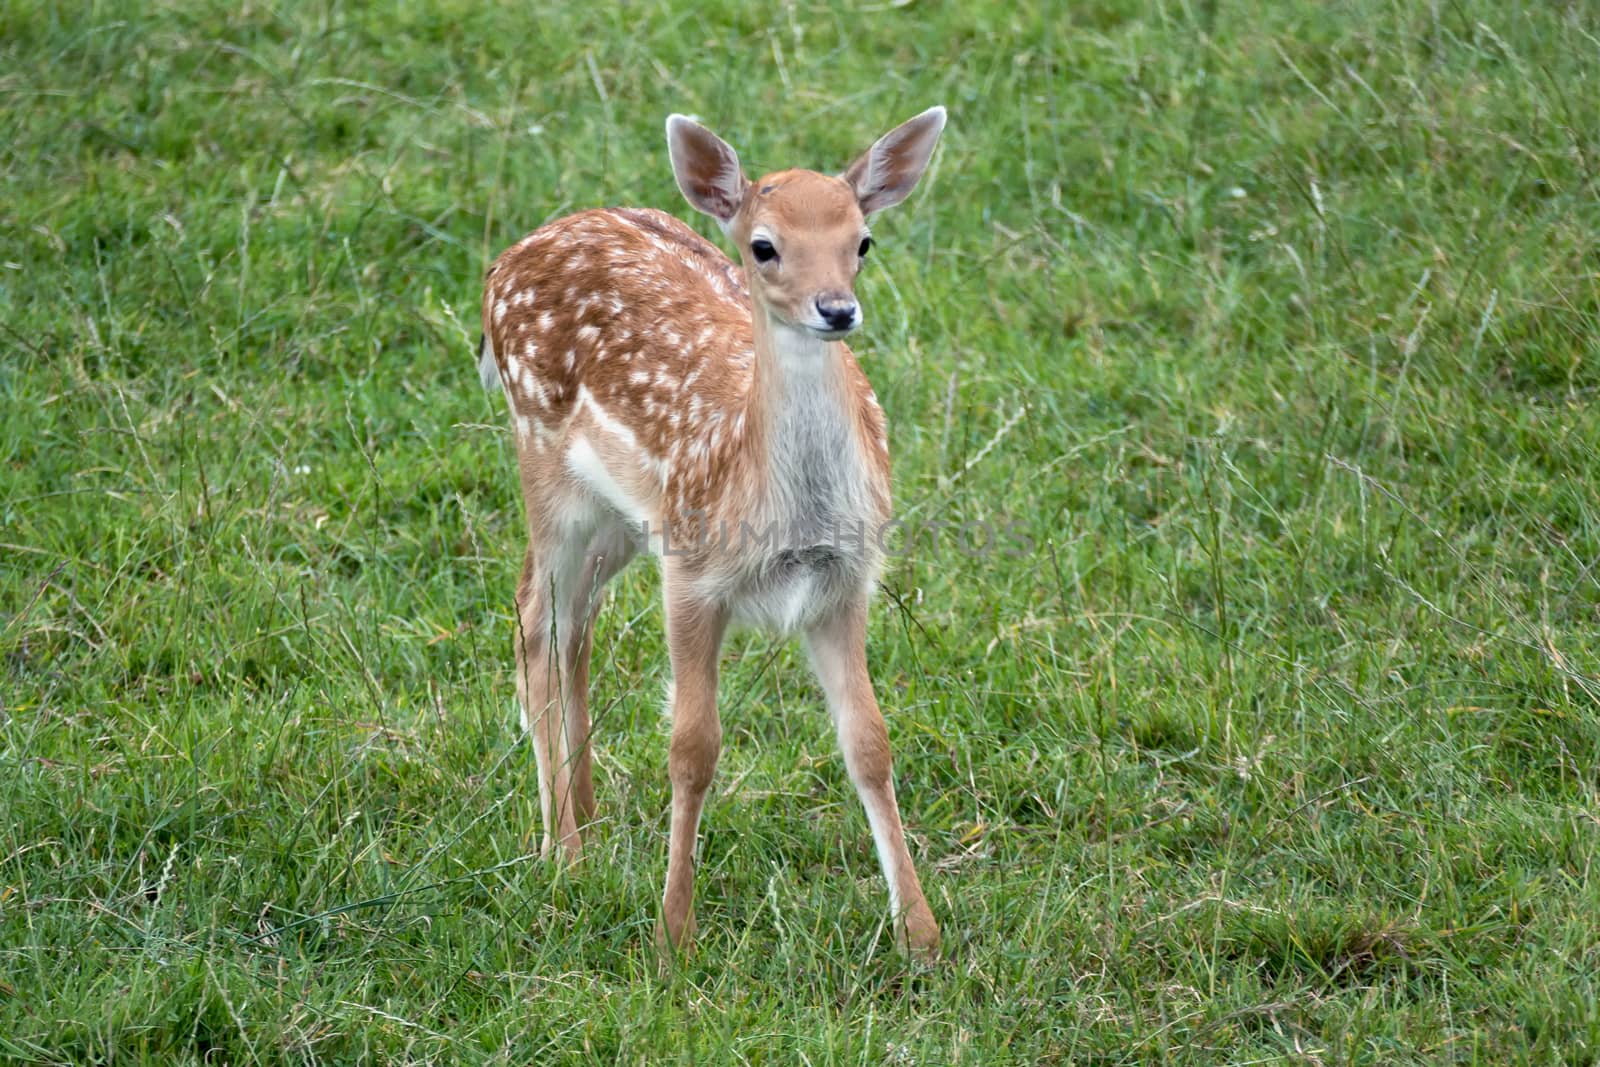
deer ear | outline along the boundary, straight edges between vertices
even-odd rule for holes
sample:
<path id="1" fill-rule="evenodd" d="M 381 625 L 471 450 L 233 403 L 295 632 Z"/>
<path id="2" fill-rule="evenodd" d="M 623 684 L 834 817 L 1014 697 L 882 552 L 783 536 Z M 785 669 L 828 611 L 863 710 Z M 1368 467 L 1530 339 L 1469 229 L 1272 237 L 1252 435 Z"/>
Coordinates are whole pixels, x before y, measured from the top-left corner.
<path id="1" fill-rule="evenodd" d="M 709 130 L 683 115 L 673 113 L 665 122 L 671 164 L 677 184 L 690 205 L 715 219 L 726 229 L 738 211 L 749 184 L 741 170 L 738 158 L 733 149 Z"/>
<path id="2" fill-rule="evenodd" d="M 863 214 L 869 215 L 899 203 L 910 194 L 925 170 L 946 122 L 946 109 L 937 105 L 916 116 L 878 139 L 867 151 L 851 164 L 841 176 L 854 190 Z"/>

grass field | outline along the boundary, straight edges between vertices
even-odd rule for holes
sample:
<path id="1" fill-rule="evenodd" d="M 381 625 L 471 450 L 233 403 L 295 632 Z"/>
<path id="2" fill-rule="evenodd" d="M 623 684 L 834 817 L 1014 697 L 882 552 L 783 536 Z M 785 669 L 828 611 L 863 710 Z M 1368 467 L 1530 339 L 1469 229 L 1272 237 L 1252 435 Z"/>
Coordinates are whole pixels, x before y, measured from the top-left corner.
<path id="1" fill-rule="evenodd" d="M 1393 2 L 839 4 L 61 4 L 0 0 L 0 1061 L 47 1063 L 661 1062 L 834 1064 L 1573 1063 L 1600 1059 L 1600 418 L 1600 11 L 1586 3 Z M 494 253 L 551 216 L 613 202 L 690 212 L 673 187 L 660 126 L 670 110 L 696 113 L 739 149 L 749 168 L 841 167 L 878 132 L 938 101 L 952 112 L 940 155 L 913 200 L 879 219 L 858 349 L 890 419 L 898 513 L 957 524 L 1015 522 L 1034 544 L 1020 559 L 932 540 L 890 559 L 869 642 L 914 852 L 946 937 L 946 963 L 921 970 L 893 952 L 871 840 L 799 649 L 752 634 L 729 643 L 722 684 L 726 744 L 701 843 L 698 955 L 664 978 L 649 947 L 665 860 L 666 669 L 654 568 L 639 563 L 616 582 L 595 643 L 601 823 L 579 868 L 539 861 L 535 764 L 513 715 L 511 600 L 524 544 L 503 401 L 479 390 L 473 361 L 480 276 Z"/>

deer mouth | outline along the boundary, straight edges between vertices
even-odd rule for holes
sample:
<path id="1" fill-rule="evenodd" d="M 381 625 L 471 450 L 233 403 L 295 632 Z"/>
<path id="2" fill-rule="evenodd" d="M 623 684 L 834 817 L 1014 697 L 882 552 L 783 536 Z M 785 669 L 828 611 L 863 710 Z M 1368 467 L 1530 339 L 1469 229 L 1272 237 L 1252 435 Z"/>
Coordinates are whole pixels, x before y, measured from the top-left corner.
<path id="1" fill-rule="evenodd" d="M 799 324 L 804 331 L 820 339 L 831 341 L 840 340 L 859 330 L 862 320 L 858 312 L 853 322 L 847 325 L 840 325 L 827 322 L 819 317 L 809 316 L 802 318 Z"/>

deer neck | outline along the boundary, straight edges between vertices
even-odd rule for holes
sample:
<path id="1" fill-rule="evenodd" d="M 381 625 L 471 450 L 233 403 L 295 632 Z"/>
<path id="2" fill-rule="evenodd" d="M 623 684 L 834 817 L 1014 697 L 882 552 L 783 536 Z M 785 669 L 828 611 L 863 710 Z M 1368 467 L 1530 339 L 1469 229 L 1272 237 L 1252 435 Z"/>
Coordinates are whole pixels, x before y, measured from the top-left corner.
<path id="1" fill-rule="evenodd" d="M 841 343 L 820 338 L 810 332 L 785 323 L 765 307 L 757 305 L 753 311 L 752 320 L 757 378 L 767 389 L 810 388 L 836 377 L 841 361 Z"/>
<path id="2" fill-rule="evenodd" d="M 758 303 L 752 317 L 754 340 L 752 367 L 751 413 L 770 449 L 778 446 L 786 426 L 803 414 L 808 419 L 824 418 L 832 411 L 843 424 L 848 417 L 842 345 L 836 341 L 828 341 L 784 322 Z"/>
<path id="3" fill-rule="evenodd" d="M 782 521 L 825 524 L 841 520 L 856 510 L 855 502 L 863 498 L 864 473 L 844 349 L 840 342 L 826 340 L 782 322 L 758 304 L 753 311 L 754 346 L 751 403 L 758 445 L 755 458 L 765 482 L 768 517 Z"/>

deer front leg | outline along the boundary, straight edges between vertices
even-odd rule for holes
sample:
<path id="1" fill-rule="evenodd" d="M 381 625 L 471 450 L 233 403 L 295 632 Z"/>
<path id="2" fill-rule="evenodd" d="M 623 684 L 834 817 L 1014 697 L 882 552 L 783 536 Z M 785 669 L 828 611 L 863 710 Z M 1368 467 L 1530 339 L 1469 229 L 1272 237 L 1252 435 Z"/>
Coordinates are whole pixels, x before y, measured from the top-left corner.
<path id="1" fill-rule="evenodd" d="M 673 594 L 669 584 L 667 599 L 667 634 L 672 672 L 672 729 L 668 765 L 672 792 L 668 864 L 661 919 L 655 937 L 661 950 L 687 951 L 696 933 L 693 912 L 694 852 L 699 820 L 720 752 L 722 732 L 716 704 L 719 648 L 726 623 L 725 613 L 719 608 L 696 603 Z"/>
<path id="2" fill-rule="evenodd" d="M 864 600 L 848 605 L 807 632 L 807 644 L 816 673 L 823 688 L 849 774 L 864 805 L 880 864 L 887 882 L 895 942 L 915 958 L 930 962 L 938 957 L 940 934 L 907 849 L 892 779 L 892 764 L 886 729 L 867 670 L 865 651 L 866 604 Z"/>

